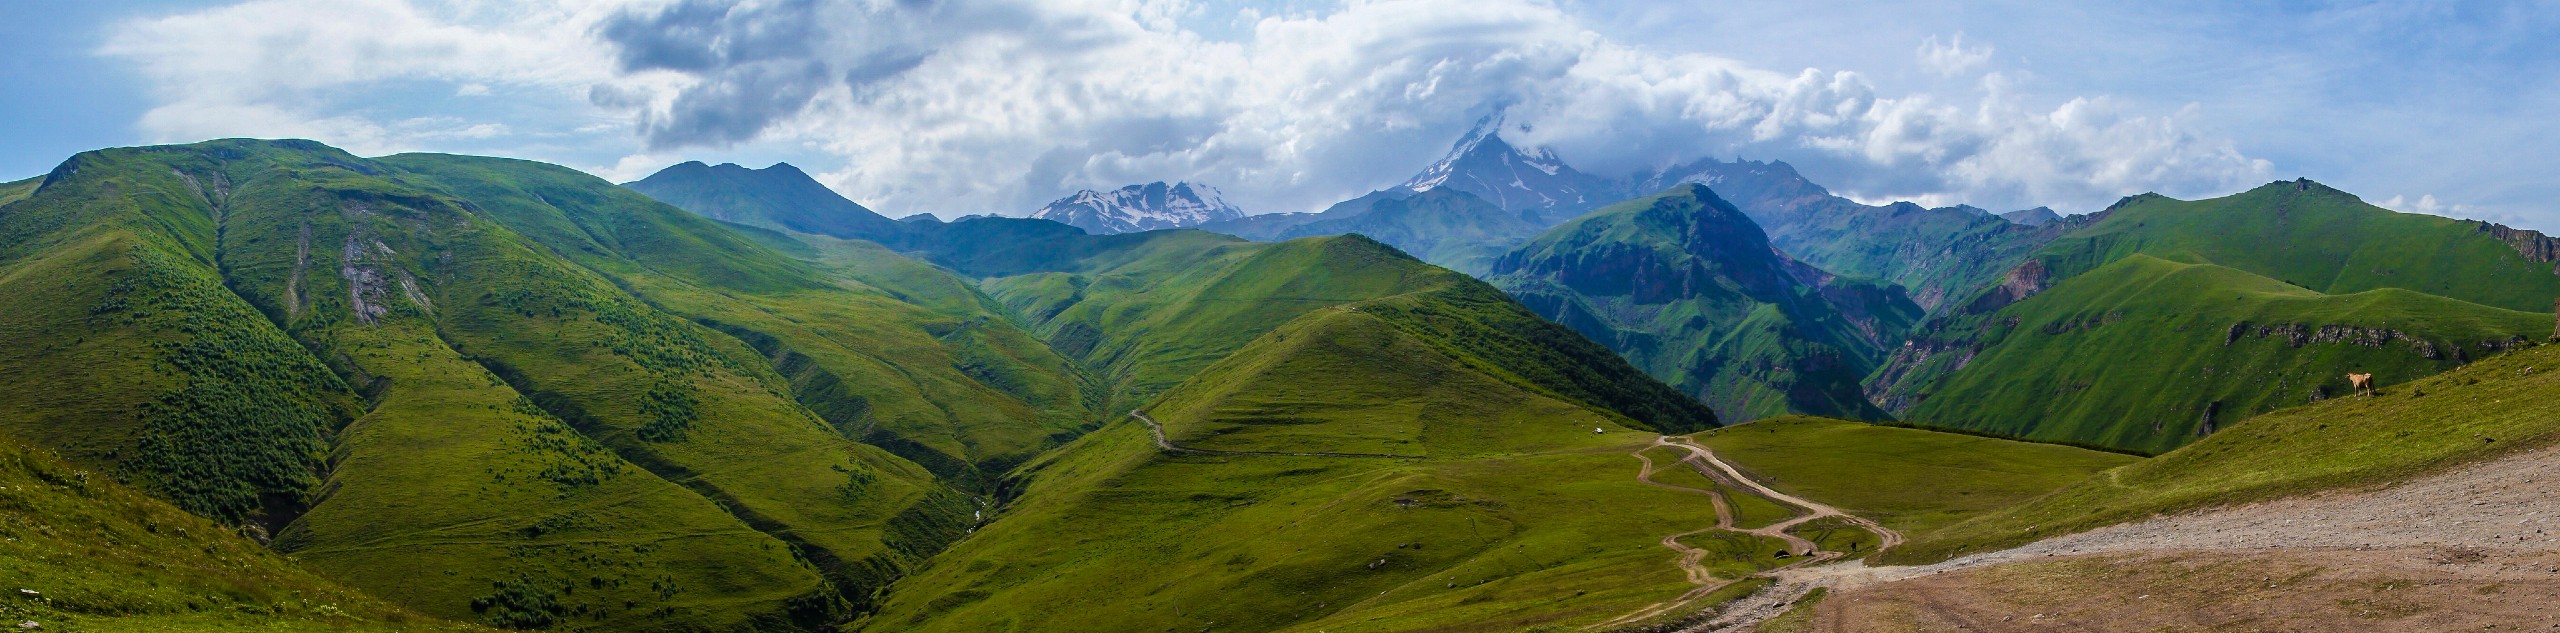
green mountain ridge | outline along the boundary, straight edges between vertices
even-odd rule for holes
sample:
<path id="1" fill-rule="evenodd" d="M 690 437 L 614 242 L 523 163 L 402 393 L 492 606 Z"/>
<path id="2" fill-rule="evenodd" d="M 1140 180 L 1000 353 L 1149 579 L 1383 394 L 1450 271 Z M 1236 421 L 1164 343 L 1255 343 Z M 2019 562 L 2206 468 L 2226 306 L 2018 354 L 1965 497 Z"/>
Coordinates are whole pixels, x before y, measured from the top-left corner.
<path id="1" fill-rule="evenodd" d="M 1650 550 L 1659 537 L 1700 521 L 1701 507 L 1614 473 L 1649 434 L 1628 432 L 1628 418 L 1547 395 L 1572 392 L 1572 382 L 1493 373 L 1504 362 L 1416 335 L 1410 313 L 1374 304 L 1345 304 L 1304 313 L 1201 371 L 1147 406 L 1173 443 L 1217 450 L 1378 452 L 1416 455 L 1418 460 L 1347 457 L 1197 456 L 1159 452 L 1142 424 L 1126 419 L 1026 467 L 1027 491 L 999 519 L 908 581 L 865 630 L 968 630 L 1112 631 L 1172 627 L 1241 631 L 1438 630 L 1443 627 L 1490 628 L 1607 619 L 1687 586 Z M 1501 321 L 1535 319 L 1514 308 L 1458 316 L 1454 319 L 1504 331 Z M 1594 590 L 1572 602 L 1552 599 L 1572 587 Z M 1412 303 L 1419 297 L 1391 297 L 1377 302 Z"/>
<path id="2" fill-rule="evenodd" d="M 2037 248 L 2085 222 L 2077 217 L 2047 222 L 2022 222 L 1969 207 L 1928 208 L 1905 201 L 1874 207 L 1834 195 L 1781 161 L 1722 161 L 1706 158 L 1660 171 L 1638 180 L 1637 191 L 1656 191 L 1684 183 L 1706 183 L 1765 230 L 1771 242 L 1796 259 L 1837 274 L 1877 279 L 1904 287 L 1916 303 L 1933 314 L 1993 283 Z"/>
<path id="3" fill-rule="evenodd" d="M 2551 297 L 2560 296 L 2560 276 L 2472 222 L 2390 212 L 2310 181 L 2280 182 L 2229 197 L 2189 202 L 2148 195 L 2128 198 L 2088 225 L 2054 240 L 1989 289 L 1927 322 L 1868 382 L 1870 396 L 1917 422 L 2157 452 L 2173 448 L 2251 415 L 2344 393 L 2347 372 L 2374 373 L 2388 384 L 2428 375 L 2513 347 L 2549 330 Z"/>
<path id="4" fill-rule="evenodd" d="M 1883 420 L 1886 413 L 1866 401 L 1855 385 L 1884 359 L 1885 352 L 1921 314 L 1899 289 L 1831 275 L 1787 258 L 1771 246 L 1755 224 L 1704 186 L 1685 185 L 1608 207 L 1549 230 L 1496 262 L 1489 279 L 1533 309 L 1613 348 L 1650 373 L 1713 406 L 1725 419 L 1744 420 L 1794 413 Z"/>
<path id="5" fill-rule="evenodd" d="M 2137 195 L 2105 211 L 2027 227 L 1974 208 L 1847 204 L 1778 164 L 1738 163 L 1547 228 L 1453 187 L 1375 192 L 1325 213 L 1258 216 L 1201 229 L 1098 235 L 1043 219 L 890 222 L 788 169 L 685 164 L 627 187 L 537 161 L 428 153 L 362 158 L 310 141 L 239 140 L 82 152 L 42 178 L 0 184 L 0 376 L 0 570 L 31 591 L 0 597 L 0 617 L 42 620 L 43 630 L 1100 631 L 1392 632 L 1668 628 L 1768 583 L 1779 537 L 1746 531 L 1800 516 L 1787 493 L 1835 505 L 1912 537 L 1883 562 L 1920 562 L 2182 509 L 2391 480 L 2553 442 L 2543 389 L 2560 240 L 2486 223 L 2393 213 L 2305 180 L 2199 202 Z M 1886 535 L 1833 516 L 1786 529 L 1821 549 L 1866 557 Z M 1683 441 L 1714 449 L 1749 482 L 1685 464 Z M 2346 371 L 2376 373 L 2380 395 L 2344 399 Z M 1880 421 L 1898 412 L 1920 429 L 1798 417 L 1799 412 Z M 1997 435 L 2161 455 L 2151 458 L 1990 437 Z M 1553 161 L 1482 137 L 1501 156 Z M 1456 151 L 1443 175 L 1472 177 Z"/>
<path id="6" fill-rule="evenodd" d="M 909 461 L 851 440 L 799 403 L 771 360 L 737 339 L 661 309 L 704 294 L 824 292 L 824 278 L 704 220 L 571 170 L 521 161 L 416 155 L 369 161 L 305 141 L 219 141 L 196 145 L 95 151 L 70 159 L 28 198 L 0 208 L 0 285 L 11 286 L 17 315 L 0 340 L 11 382 L 0 431 L 57 449 L 210 517 L 267 526 L 278 546 L 325 575 L 436 616 L 518 626 L 814 629 L 849 616 L 891 579 L 969 528 L 969 500 Z"/>

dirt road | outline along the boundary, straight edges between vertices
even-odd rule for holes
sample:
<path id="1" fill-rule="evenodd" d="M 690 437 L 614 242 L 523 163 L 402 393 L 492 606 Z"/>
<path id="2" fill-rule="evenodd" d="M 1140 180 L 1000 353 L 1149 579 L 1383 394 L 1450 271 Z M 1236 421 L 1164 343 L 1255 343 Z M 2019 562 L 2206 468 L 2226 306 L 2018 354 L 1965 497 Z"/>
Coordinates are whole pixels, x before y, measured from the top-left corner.
<path id="1" fill-rule="evenodd" d="M 1856 562 L 1782 571 L 1779 588 L 1753 600 L 1784 605 L 1815 585 L 1833 588 L 1816 618 L 1821 630 L 1876 630 L 1887 623 L 1958 626 L 1973 631 L 2021 630 L 2036 627 L 2105 631 L 2210 628 L 2232 622 L 2285 623 L 2282 630 L 2478 630 L 2480 623 L 2531 622 L 2546 630 L 2560 624 L 2550 606 L 2560 584 L 2560 448 L 2544 449 L 2377 488 L 2334 491 L 2128 523 L 1924 566 L 1869 568 Z M 2045 592 L 2071 590 L 2070 601 L 2036 602 Z"/>
<path id="2" fill-rule="evenodd" d="M 1680 437 L 1662 436 L 1647 446 L 1630 454 L 1641 461 L 1638 480 L 1648 485 L 1709 497 L 1718 518 L 1714 526 L 1665 536 L 1660 543 L 1678 554 L 1674 562 L 1682 569 L 1693 589 L 1672 600 L 1662 602 L 1587 628 L 1604 629 L 1645 621 L 1681 610 L 1701 598 L 1736 581 L 1716 579 L 1702 563 L 1709 552 L 1680 543 L 1678 539 L 1713 531 L 1729 531 L 1777 539 L 1786 543 L 1787 551 L 1803 554 L 1791 563 L 1760 574 L 1766 576 L 1843 557 L 1841 552 L 1819 551 L 1814 543 L 1787 531 L 1803 523 L 1833 516 L 1880 535 L 1879 551 L 1904 542 L 1899 533 L 1830 506 L 1780 493 L 1742 475 L 1739 471 L 1717 458 L 1712 451 Z M 1679 463 L 1723 485 L 1747 489 L 1764 497 L 1802 509 L 1797 517 L 1764 527 L 1748 529 L 1736 528 L 1730 501 L 1719 491 L 1673 485 L 1654 481 L 1651 476 L 1660 470 L 1644 452 L 1659 447 L 1681 448 L 1689 453 Z"/>

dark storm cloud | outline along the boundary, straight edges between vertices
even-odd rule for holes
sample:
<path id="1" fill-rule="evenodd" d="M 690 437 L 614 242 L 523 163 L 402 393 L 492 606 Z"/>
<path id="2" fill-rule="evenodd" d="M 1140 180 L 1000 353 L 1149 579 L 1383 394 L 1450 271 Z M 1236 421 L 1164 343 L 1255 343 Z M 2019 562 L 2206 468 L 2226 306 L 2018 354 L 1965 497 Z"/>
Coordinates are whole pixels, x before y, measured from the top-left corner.
<path id="1" fill-rule="evenodd" d="M 644 111 L 640 131 L 651 149 L 726 145 L 749 140 L 776 122 L 801 113 L 822 92 L 841 85 L 860 86 L 901 74 L 922 64 L 931 53 L 902 46 L 894 35 L 903 13 L 930 9 L 932 2 L 909 0 L 879 12 L 812 0 L 745 2 L 734 0 L 689 0 L 653 11 L 625 11 L 599 24 L 595 32 L 612 47 L 622 71 L 673 71 L 696 77 L 700 81 L 678 92 L 665 111 Z M 621 95 L 597 94 L 593 99 L 600 104 L 625 102 Z"/>

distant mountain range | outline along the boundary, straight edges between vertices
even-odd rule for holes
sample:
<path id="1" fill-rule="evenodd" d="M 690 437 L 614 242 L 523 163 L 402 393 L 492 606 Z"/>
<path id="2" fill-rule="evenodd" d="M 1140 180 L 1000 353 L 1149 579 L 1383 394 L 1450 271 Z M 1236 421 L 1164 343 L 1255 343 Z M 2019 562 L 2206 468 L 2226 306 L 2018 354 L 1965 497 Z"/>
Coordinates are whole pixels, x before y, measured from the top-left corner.
<path id="1" fill-rule="evenodd" d="M 1703 185 L 1689 184 L 1607 207 L 1543 233 L 1495 262 L 1489 279 L 1543 315 L 1574 328 L 1616 350 L 1657 377 L 1712 405 L 1724 419 L 1745 420 L 1796 413 L 1874 420 L 1889 417 L 1857 393 L 1860 380 L 1880 364 L 1922 312 L 1897 287 L 1833 275 L 1796 261 L 1773 247 L 1758 226 Z"/>
<path id="2" fill-rule="evenodd" d="M 1418 631 L 1679 629 L 1804 559 L 1925 562 L 2123 521 L 2340 485 L 2383 484 L 2560 437 L 2549 336 L 2560 291 L 2560 239 L 2495 224 L 2393 212 L 2307 179 L 2199 201 L 2138 194 L 2091 215 L 1848 201 L 1779 162 L 1701 160 L 1622 181 L 1588 177 L 1545 150 L 1511 147 L 1490 119 L 1414 180 L 1312 212 L 1245 216 L 1206 186 L 1156 183 L 1068 197 L 1036 217 L 886 218 L 793 168 L 684 163 L 622 187 L 556 164 L 436 153 L 364 158 L 311 141 L 231 140 L 80 152 L 43 176 L 0 184 L 0 529 L 0 567 L 15 574 L 0 609 L 26 630 L 683 631 Z M 2348 373 L 2374 374 L 2384 388 L 2349 401 Z"/>
<path id="3" fill-rule="evenodd" d="M 1198 184 L 1153 182 L 1106 192 L 1084 190 L 1052 202 L 1031 214 L 1031 218 L 1055 221 L 1082 229 L 1093 234 L 1108 234 L 1188 227 L 1245 217 L 1244 212 L 1224 200 L 1216 189 Z"/>
<path id="4" fill-rule="evenodd" d="M 697 161 L 678 164 L 623 186 L 716 220 L 764 228 L 840 237 L 884 234 L 896 230 L 894 222 L 832 191 L 789 163 L 778 163 L 763 169 L 749 169 L 729 162 L 714 167 Z"/>

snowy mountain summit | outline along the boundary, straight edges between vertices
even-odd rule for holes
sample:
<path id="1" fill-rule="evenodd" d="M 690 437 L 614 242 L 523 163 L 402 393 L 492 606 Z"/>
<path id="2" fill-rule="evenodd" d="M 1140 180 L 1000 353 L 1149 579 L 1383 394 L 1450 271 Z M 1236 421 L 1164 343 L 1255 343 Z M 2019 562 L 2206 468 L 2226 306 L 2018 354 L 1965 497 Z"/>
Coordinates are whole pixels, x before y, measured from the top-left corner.
<path id="1" fill-rule="evenodd" d="M 1188 227 L 1216 221 L 1237 219 L 1245 216 L 1243 211 L 1224 201 L 1217 190 L 1209 186 L 1180 182 L 1169 185 L 1160 181 L 1141 185 L 1133 185 L 1109 192 L 1085 190 L 1053 202 L 1033 213 L 1030 217 L 1051 220 L 1077 227 L 1094 234 L 1122 233 Z"/>
<path id="2" fill-rule="evenodd" d="M 1496 115 L 1482 119 L 1452 147 L 1446 156 L 1406 182 L 1404 186 L 1417 191 L 1450 188 L 1470 193 L 1511 211 L 1552 224 L 1624 197 L 1610 181 L 1574 170 L 1547 148 L 1520 149 L 1504 141 L 1499 135 L 1503 120 Z"/>

